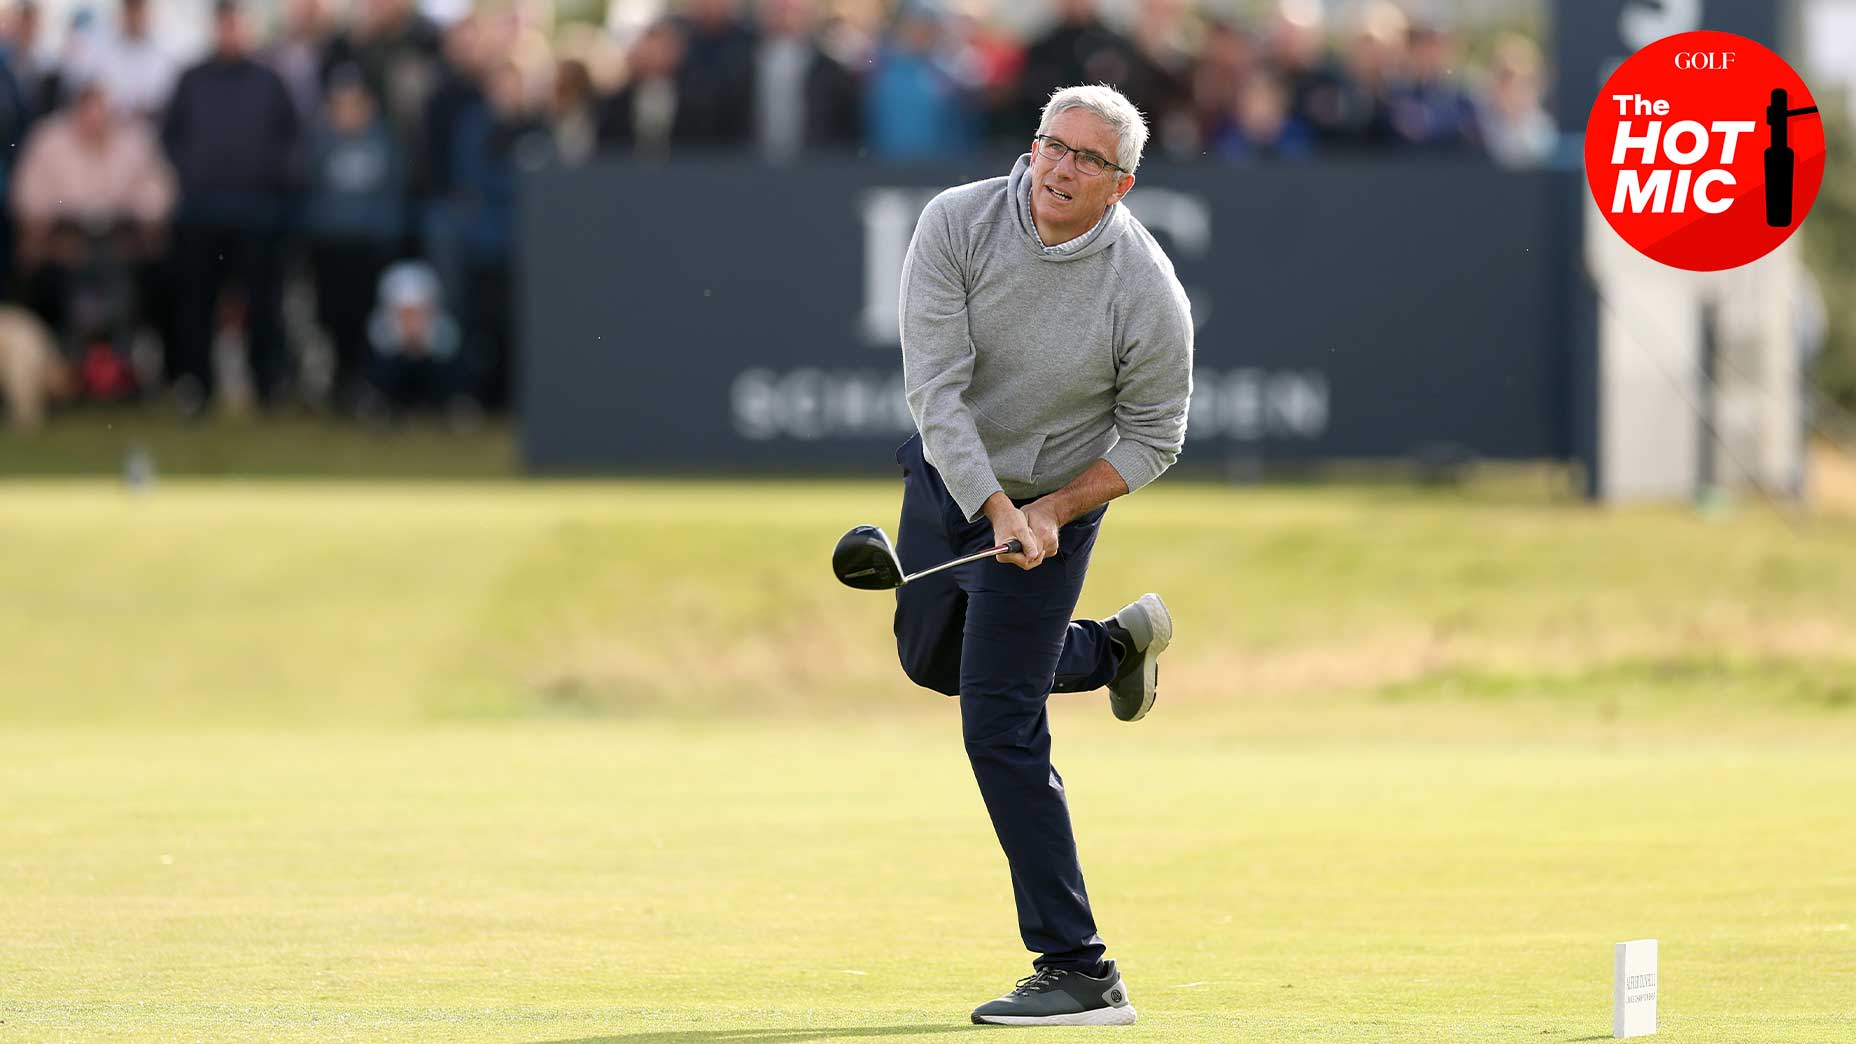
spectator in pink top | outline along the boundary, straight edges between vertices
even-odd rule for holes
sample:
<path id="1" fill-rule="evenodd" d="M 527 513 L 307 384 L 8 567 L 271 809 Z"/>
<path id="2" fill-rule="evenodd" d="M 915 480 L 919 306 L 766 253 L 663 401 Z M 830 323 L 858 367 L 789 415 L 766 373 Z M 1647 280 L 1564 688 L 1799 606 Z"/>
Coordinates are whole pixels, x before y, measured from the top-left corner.
<path id="1" fill-rule="evenodd" d="M 115 329 L 133 321 L 135 276 L 140 266 L 161 256 L 176 195 L 174 176 L 150 131 L 141 120 L 116 113 L 101 83 L 82 86 L 66 109 L 41 122 L 28 138 L 11 186 L 11 206 L 20 230 L 18 257 L 32 306 L 54 327 L 77 337 L 93 336 L 99 323 Z M 103 313 L 87 324 L 68 323 L 74 293 L 103 287 Z"/>

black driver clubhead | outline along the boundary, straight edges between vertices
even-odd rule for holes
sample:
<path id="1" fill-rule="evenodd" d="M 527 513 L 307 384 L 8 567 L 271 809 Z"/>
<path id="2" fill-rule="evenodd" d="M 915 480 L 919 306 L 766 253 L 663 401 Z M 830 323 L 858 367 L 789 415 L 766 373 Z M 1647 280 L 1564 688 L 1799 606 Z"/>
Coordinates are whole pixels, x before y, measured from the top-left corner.
<path id="1" fill-rule="evenodd" d="M 901 587 L 905 574 L 889 537 L 878 526 L 860 525 L 847 532 L 838 542 L 832 554 L 833 573 L 843 584 L 856 589 L 883 590 Z"/>

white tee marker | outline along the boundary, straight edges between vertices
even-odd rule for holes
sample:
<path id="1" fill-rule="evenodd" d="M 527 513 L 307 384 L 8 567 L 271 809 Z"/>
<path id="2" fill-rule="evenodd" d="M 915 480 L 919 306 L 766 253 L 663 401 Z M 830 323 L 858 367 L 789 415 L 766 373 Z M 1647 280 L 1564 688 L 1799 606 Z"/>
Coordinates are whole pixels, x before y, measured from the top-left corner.
<path id="1" fill-rule="evenodd" d="M 1652 939 L 1618 943 L 1614 945 L 1614 1004 L 1613 1037 L 1626 1038 L 1654 1034 L 1656 1030 L 1658 942 Z"/>

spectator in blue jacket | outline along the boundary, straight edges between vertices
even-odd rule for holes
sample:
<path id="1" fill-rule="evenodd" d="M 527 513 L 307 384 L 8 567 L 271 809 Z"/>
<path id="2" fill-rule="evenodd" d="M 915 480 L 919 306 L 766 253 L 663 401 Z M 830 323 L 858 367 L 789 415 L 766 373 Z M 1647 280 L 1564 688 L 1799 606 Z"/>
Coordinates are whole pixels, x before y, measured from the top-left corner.
<path id="1" fill-rule="evenodd" d="M 1454 36 L 1439 26 L 1417 25 L 1409 33 L 1410 80 L 1391 89 L 1388 102 L 1393 130 L 1403 143 L 1437 151 L 1466 150 L 1480 148 L 1479 112 L 1474 100 L 1463 84 L 1458 66 L 1460 58 Z"/>
<path id="2" fill-rule="evenodd" d="M 336 359 L 335 384 L 337 403 L 350 405 L 367 356 L 366 325 L 379 276 L 393 255 L 405 229 L 407 177 L 398 144 L 360 72 L 351 66 L 332 71 L 323 121 L 315 130 L 310 148 L 309 193 L 304 213 L 304 225 L 316 287 L 318 318 L 333 344 Z"/>
<path id="3" fill-rule="evenodd" d="M 964 64 L 961 51 L 955 49 L 942 15 L 924 5 L 914 4 L 902 9 L 887 39 L 879 46 L 866 100 L 866 139 L 874 156 L 892 160 L 930 160 L 972 153 L 980 142 L 979 71 Z"/>
<path id="4" fill-rule="evenodd" d="M 426 224 L 427 249 L 449 296 L 458 302 L 469 337 L 464 347 L 465 360 L 485 405 L 500 409 L 507 404 L 513 358 L 514 315 L 511 303 L 515 200 L 519 171 L 542 168 L 554 159 L 552 136 L 519 66 L 507 61 L 485 72 L 484 98 L 461 111 L 453 132 L 452 196 L 431 208 Z"/>
<path id="5" fill-rule="evenodd" d="M 1315 143 L 1313 132 L 1292 113 L 1292 98 L 1287 85 L 1272 71 L 1257 69 L 1246 75 L 1240 84 L 1227 120 L 1215 129 L 1208 143 L 1208 150 L 1213 156 L 1228 161 L 1245 162 L 1261 160 L 1306 160 L 1314 155 Z"/>

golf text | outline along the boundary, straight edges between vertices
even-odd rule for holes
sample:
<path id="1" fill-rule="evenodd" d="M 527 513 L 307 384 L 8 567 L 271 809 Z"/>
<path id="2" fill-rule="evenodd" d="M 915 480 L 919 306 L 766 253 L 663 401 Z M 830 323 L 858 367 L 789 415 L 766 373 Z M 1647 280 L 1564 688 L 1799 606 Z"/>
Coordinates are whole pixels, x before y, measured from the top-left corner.
<path id="1" fill-rule="evenodd" d="M 1612 95 L 1622 121 L 1617 126 L 1611 160 L 1613 166 L 1633 162 L 1637 165 L 1619 170 L 1611 205 L 1611 213 L 1685 213 L 1692 198 L 1694 208 L 1709 214 L 1723 213 L 1733 205 L 1734 197 L 1721 191 L 1737 184 L 1731 170 L 1742 136 L 1756 130 L 1756 122 L 1716 120 L 1706 124 L 1691 119 L 1666 124 L 1662 119 L 1646 119 L 1640 131 L 1634 117 L 1668 117 L 1669 101 L 1632 94 Z M 1711 158 L 1719 165 L 1696 172 L 1697 165 Z"/>

